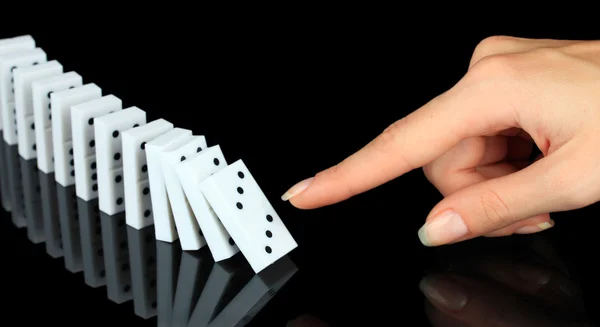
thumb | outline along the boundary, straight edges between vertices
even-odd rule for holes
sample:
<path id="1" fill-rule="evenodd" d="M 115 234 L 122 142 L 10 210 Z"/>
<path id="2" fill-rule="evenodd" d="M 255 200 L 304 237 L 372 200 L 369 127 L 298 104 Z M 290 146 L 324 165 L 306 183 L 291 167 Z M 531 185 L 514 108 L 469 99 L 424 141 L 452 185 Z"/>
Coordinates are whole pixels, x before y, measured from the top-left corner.
<path id="1" fill-rule="evenodd" d="M 444 199 L 433 208 L 418 234 L 422 243 L 427 246 L 435 246 L 457 242 L 477 237 L 505 227 L 528 218 L 547 213 L 575 209 L 594 202 L 582 198 L 582 192 L 587 186 L 573 174 L 580 176 L 587 173 L 578 169 L 583 165 L 573 163 L 574 158 L 582 157 L 575 154 L 572 144 L 568 144 L 533 164 L 515 173 L 470 186 L 454 193 Z"/>

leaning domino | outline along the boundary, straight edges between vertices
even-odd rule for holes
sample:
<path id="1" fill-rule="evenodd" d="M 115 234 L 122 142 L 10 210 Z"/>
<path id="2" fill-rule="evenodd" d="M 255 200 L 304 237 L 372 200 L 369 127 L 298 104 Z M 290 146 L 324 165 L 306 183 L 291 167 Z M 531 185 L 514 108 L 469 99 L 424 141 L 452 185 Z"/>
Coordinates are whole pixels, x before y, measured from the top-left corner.
<path id="1" fill-rule="evenodd" d="M 63 74 L 34 81 L 32 84 L 32 98 L 34 115 L 35 131 L 35 137 L 37 152 L 37 160 L 38 168 L 46 174 L 54 172 L 54 155 L 52 137 L 51 104 L 50 99 L 52 93 L 82 86 L 82 77 L 78 74 L 74 72 L 68 72 Z"/>
<path id="2" fill-rule="evenodd" d="M 17 136 L 16 119 L 15 114 L 16 110 L 14 102 L 14 84 L 13 71 L 18 68 L 33 66 L 47 61 L 46 53 L 40 48 L 17 52 L 13 52 L 6 54 L 0 56 L 0 109 L 2 117 L 3 131 L 3 137 L 7 144 L 14 145 L 18 142 Z"/>
<path id="3" fill-rule="evenodd" d="M 97 146 L 96 150 L 98 169 L 99 205 L 99 210 L 109 215 L 113 215 L 125 211 L 125 194 L 123 176 L 122 140 L 120 132 L 141 126 L 146 124 L 146 112 L 136 107 L 131 107 L 96 119 L 95 122 L 95 135 Z"/>
<path id="4" fill-rule="evenodd" d="M 75 105 L 83 103 L 100 98 L 102 94 L 101 89 L 96 85 L 92 83 L 64 91 L 56 92 L 51 94 L 51 114 L 49 117 L 52 121 L 52 140 L 54 152 L 55 178 L 60 185 L 67 187 L 75 184 L 75 171 L 74 167 L 71 163 L 73 159 L 73 144 L 71 122 L 71 107 Z"/>
<path id="5" fill-rule="evenodd" d="M 190 137 L 187 141 L 176 148 L 163 152 L 160 159 L 162 166 L 164 179 L 167 191 L 168 198 L 171 205 L 176 228 L 180 239 L 180 243 L 183 250 L 197 250 L 206 245 L 206 241 L 200 230 L 192 209 L 187 199 L 175 170 L 175 165 L 186 160 L 196 155 L 207 147 L 205 137 L 196 135 Z"/>
<path id="6" fill-rule="evenodd" d="M 297 247 L 297 244 L 266 197 L 262 190 L 241 159 L 240 159 L 204 180 L 200 185 L 201 190 L 218 217 L 256 273 L 260 272 Z"/>
<path id="7" fill-rule="evenodd" d="M 171 243 L 178 239 L 178 236 L 173 218 L 172 209 L 170 205 L 164 180 L 160 158 L 162 151 L 178 147 L 189 138 L 192 134 L 191 130 L 175 128 L 170 131 L 146 143 L 145 148 L 152 206 L 152 213 L 154 221 L 156 237 L 157 240 Z"/>
<path id="8" fill-rule="evenodd" d="M 157 119 L 145 125 L 122 132 L 123 171 L 125 199 L 126 224 L 136 229 L 141 229 L 154 223 L 152 212 L 152 204 L 150 190 L 150 184 L 145 149 L 146 143 L 164 134 L 173 129 L 173 124 L 163 119 Z"/>
<path id="9" fill-rule="evenodd" d="M 14 52 L 21 52 L 26 50 L 30 50 L 35 48 L 35 40 L 29 35 L 21 36 L 10 38 L 0 40 L 0 56 Z M 2 126 L 3 122 L 2 117 L 2 105 L 0 101 L 0 131 L 2 130 Z M 0 98 L 2 97 L 0 94 Z"/>
<path id="10" fill-rule="evenodd" d="M 206 200 L 199 187 L 200 183 L 211 175 L 226 167 L 227 163 L 221 150 L 219 144 L 206 149 L 195 156 L 175 166 L 175 170 L 178 175 L 179 180 L 194 214 L 201 231 L 202 231 L 215 262 L 221 261 L 229 258 L 239 252 L 239 249 L 209 204 Z"/>
<path id="11" fill-rule="evenodd" d="M 86 201 L 98 198 L 99 188 L 99 176 L 97 172 L 97 158 L 95 134 L 94 124 L 97 117 L 101 117 L 110 113 L 122 110 L 122 101 L 113 95 L 107 95 L 100 98 L 80 104 L 71 107 L 71 116 L 73 143 L 73 159 L 69 164 L 74 164 L 75 176 L 76 193 L 78 197 Z"/>
<path id="12" fill-rule="evenodd" d="M 62 74 L 63 68 L 59 62 L 54 60 L 33 66 L 22 68 L 18 68 L 13 72 L 14 76 L 15 102 L 18 142 L 18 152 L 20 156 L 27 160 L 32 159 L 37 157 L 37 147 L 35 134 L 35 130 L 32 89 L 33 82 L 37 80 Z"/>

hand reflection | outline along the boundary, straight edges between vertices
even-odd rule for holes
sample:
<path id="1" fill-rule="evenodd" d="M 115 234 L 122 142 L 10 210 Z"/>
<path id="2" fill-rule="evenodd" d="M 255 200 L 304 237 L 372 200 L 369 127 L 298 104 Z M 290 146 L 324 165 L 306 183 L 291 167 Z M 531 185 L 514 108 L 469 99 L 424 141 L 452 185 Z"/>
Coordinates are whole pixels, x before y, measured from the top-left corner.
<path id="1" fill-rule="evenodd" d="M 298 317 L 290 321 L 286 324 L 286 327 L 329 327 L 329 325 L 317 318 L 313 316 L 305 314 L 306 315 L 301 315 Z"/>
<path id="2" fill-rule="evenodd" d="M 592 326 L 585 314 L 578 286 L 568 278 L 562 265 L 553 260 L 553 264 L 539 264 L 539 251 L 535 262 L 526 259 L 520 260 L 511 255 L 506 257 L 494 257 L 486 256 L 478 261 L 476 257 L 470 259 L 466 267 L 459 272 L 450 272 L 426 276 L 421 281 L 420 288 L 427 298 L 426 305 L 427 317 L 433 326 L 458 327 L 503 326 L 507 327 L 534 326 Z"/>

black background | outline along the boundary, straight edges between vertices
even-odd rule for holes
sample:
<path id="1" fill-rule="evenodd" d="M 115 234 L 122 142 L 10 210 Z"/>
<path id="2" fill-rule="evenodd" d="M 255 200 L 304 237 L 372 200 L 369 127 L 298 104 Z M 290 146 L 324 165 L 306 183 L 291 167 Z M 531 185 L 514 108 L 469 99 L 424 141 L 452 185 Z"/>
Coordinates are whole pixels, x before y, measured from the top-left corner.
<path id="1" fill-rule="evenodd" d="M 582 39 L 597 39 L 600 33 L 587 28 L 567 32 L 561 24 L 530 28 L 505 23 L 492 28 L 464 20 L 465 30 L 449 29 L 432 19 L 413 24 L 405 21 L 411 17 L 339 16 L 320 19 L 311 17 L 292 19 L 282 15 L 274 22 L 261 19 L 213 18 L 207 24 L 205 13 L 185 18 L 186 27 L 173 27 L 169 20 L 181 20 L 176 14 L 137 23 L 108 15 L 98 21 L 49 23 L 34 27 L 23 20 L 0 30 L 0 38 L 31 34 L 52 60 L 58 60 L 66 71 L 75 71 L 103 89 L 103 94 L 113 94 L 122 99 L 124 107 L 137 106 L 147 112 L 148 121 L 162 118 L 206 136 L 209 145 L 220 144 L 228 162 L 243 159 L 300 245 L 292 254 L 301 271 L 275 301 L 257 318 L 262 326 L 279 325 L 300 314 L 310 313 L 336 326 L 352 322 L 394 319 L 408 325 L 427 325 L 418 283 L 427 268 L 436 264 L 435 250 L 421 246 L 416 232 L 441 196 L 419 170 L 345 202 L 318 210 L 301 211 L 278 199 L 292 184 L 336 163 L 357 150 L 392 123 L 452 86 L 466 71 L 472 51 L 481 39 L 493 35 Z M 104 290 L 85 287 L 82 274 L 69 274 L 61 261 L 48 258 L 42 245 L 30 245 L 23 230 L 15 229 L 6 214 L 0 222 L 0 233 L 5 320 L 54 323 L 106 323 L 139 324 L 144 321 L 134 316 L 131 304 L 115 305 L 106 299 Z M 589 308 L 596 306 L 595 230 L 598 212 L 596 205 L 576 212 L 555 215 L 556 227 L 546 233 L 556 239 L 581 275 Z"/>

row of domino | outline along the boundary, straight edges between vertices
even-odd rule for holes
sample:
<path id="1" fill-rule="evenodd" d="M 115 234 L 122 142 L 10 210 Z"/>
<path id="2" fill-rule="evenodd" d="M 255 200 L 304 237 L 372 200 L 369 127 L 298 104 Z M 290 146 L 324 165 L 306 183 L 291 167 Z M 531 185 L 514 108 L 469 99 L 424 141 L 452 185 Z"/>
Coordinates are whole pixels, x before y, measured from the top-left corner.
<path id="1" fill-rule="evenodd" d="M 219 145 L 208 147 L 204 136 L 193 134 L 191 130 L 180 128 L 163 119 L 146 122 L 146 112 L 136 107 L 123 108 L 121 100 L 113 95 L 103 95 L 101 88 L 92 83 L 84 84 L 81 76 L 74 71 L 64 72 L 61 64 L 55 60 L 48 60 L 45 53 L 30 35 L 0 40 L 0 120 L 4 141 L 9 145 L 17 145 L 19 155 L 27 160 L 37 159 L 38 168 L 45 173 L 54 173 L 56 182 L 65 187 L 75 185 L 77 197 L 87 201 L 98 198 L 100 211 L 110 215 L 125 212 L 127 225 L 137 229 L 155 224 L 156 240 L 168 242 L 180 241 L 183 250 L 198 250 L 207 245 L 215 261 L 221 261 L 241 252 L 257 274 L 298 246 L 242 160 L 227 164 Z"/>

